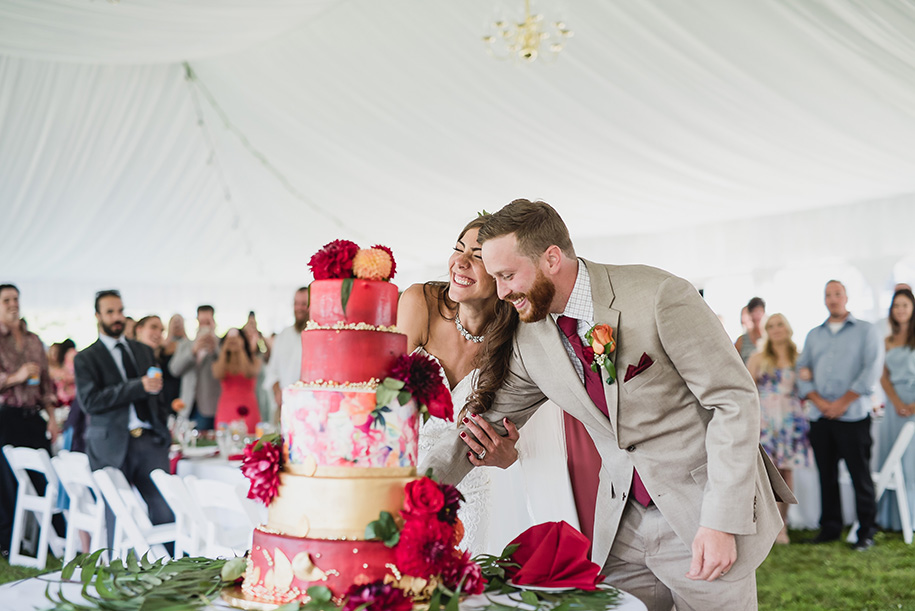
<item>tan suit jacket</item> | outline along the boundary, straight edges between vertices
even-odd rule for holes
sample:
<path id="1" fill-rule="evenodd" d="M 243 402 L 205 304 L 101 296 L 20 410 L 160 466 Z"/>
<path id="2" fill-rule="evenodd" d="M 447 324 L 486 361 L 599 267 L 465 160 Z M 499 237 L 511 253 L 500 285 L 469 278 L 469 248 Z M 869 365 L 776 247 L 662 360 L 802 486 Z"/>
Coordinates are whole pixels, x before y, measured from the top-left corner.
<path id="1" fill-rule="evenodd" d="M 737 535 L 738 560 L 723 580 L 743 578 L 765 559 L 782 525 L 775 499 L 793 502 L 795 498 L 759 445 L 760 413 L 757 388 L 719 321 L 689 281 L 648 266 L 610 266 L 585 261 L 590 277 L 595 323 L 608 323 L 614 330 L 618 348 L 612 355 L 619 379 L 604 387 L 609 419 L 592 403 L 566 352 L 560 331 L 551 316 L 537 323 L 518 325 L 509 377 L 485 417 L 500 431 L 503 416 L 522 425 L 547 397 L 586 425 L 602 458 L 592 559 L 602 565 L 610 552 L 631 485 L 634 465 L 660 511 L 688 550 L 700 525 Z M 419 471 L 432 467 L 436 477 L 447 483 L 458 483 L 472 467 L 457 431 L 435 447 Z M 654 361 L 648 369 L 624 383 L 627 366 L 638 364 L 644 352 Z"/>

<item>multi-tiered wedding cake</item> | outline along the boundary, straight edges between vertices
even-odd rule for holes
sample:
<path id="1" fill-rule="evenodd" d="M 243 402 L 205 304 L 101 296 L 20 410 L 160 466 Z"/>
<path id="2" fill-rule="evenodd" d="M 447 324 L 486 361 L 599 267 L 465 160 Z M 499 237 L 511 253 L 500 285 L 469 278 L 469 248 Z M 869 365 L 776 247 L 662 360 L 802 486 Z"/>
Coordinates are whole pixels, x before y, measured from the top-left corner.
<path id="1" fill-rule="evenodd" d="M 398 290 L 389 280 L 394 271 L 394 258 L 385 246 L 361 250 L 353 243 L 339 240 L 327 245 L 310 260 L 316 280 L 310 287 L 310 321 L 302 335 L 301 381 L 283 391 L 281 418 L 282 439 L 248 447 L 244 469 L 253 482 L 250 495 L 269 504 L 268 522 L 255 530 L 242 589 L 246 599 L 269 603 L 308 599 L 307 588 L 324 585 L 342 601 L 353 586 L 388 583 L 413 595 L 437 581 L 446 582 L 448 572 L 475 570 L 467 557 L 454 549 L 462 530 L 455 514 L 460 496 L 453 488 L 416 476 L 417 444 L 420 411 L 451 419 L 451 398 L 434 362 L 421 355 L 406 355 L 407 338 L 395 329 Z"/>

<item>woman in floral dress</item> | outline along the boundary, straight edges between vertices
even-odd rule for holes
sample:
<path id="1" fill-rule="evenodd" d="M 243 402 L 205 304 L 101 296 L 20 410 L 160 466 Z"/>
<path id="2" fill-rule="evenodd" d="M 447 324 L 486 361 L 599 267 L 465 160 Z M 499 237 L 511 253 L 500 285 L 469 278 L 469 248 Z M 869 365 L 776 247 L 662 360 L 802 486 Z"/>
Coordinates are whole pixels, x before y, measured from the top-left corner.
<path id="1" fill-rule="evenodd" d="M 749 358 L 748 368 L 757 384 L 760 396 L 761 416 L 761 443 L 788 485 L 793 488 L 793 468 L 808 465 L 810 448 L 807 436 L 809 425 L 801 401 L 798 396 L 796 366 L 798 355 L 797 347 L 792 338 L 793 331 L 783 314 L 773 314 L 764 326 L 767 336 L 762 350 Z M 780 510 L 785 525 L 776 539 L 777 543 L 786 544 L 790 542 L 787 530 L 787 504 L 779 503 Z"/>

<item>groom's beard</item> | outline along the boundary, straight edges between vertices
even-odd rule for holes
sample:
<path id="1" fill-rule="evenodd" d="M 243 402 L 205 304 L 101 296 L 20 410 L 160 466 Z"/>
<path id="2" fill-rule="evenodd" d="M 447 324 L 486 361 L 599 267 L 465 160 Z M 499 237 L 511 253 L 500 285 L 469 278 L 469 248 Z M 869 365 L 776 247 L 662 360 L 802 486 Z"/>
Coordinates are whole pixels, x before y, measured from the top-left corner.
<path id="1" fill-rule="evenodd" d="M 533 284 L 527 293 L 511 293 L 503 299 L 509 302 L 524 298 L 528 301 L 524 310 L 518 310 L 519 317 L 522 322 L 528 323 L 537 322 L 544 319 L 549 313 L 552 302 L 555 295 L 555 285 L 543 274 L 542 270 L 538 270 L 537 276 Z"/>

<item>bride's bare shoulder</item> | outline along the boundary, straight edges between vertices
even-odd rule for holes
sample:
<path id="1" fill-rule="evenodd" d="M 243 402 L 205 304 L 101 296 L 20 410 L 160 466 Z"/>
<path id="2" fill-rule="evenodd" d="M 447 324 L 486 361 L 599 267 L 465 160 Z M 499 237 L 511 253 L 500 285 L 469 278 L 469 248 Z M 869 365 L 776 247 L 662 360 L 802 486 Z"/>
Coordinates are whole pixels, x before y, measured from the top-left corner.
<path id="1" fill-rule="evenodd" d="M 400 332 L 406 334 L 408 338 L 408 350 L 412 351 L 419 346 L 424 346 L 428 341 L 430 313 L 431 307 L 426 288 L 424 284 L 413 284 L 404 291 L 399 300 L 396 326 Z"/>

